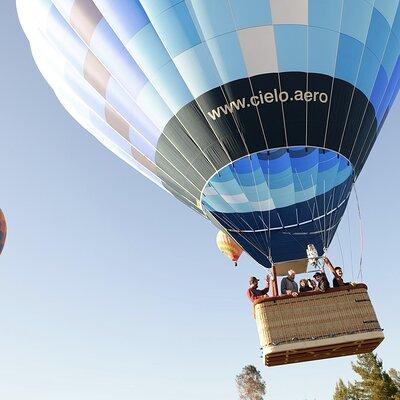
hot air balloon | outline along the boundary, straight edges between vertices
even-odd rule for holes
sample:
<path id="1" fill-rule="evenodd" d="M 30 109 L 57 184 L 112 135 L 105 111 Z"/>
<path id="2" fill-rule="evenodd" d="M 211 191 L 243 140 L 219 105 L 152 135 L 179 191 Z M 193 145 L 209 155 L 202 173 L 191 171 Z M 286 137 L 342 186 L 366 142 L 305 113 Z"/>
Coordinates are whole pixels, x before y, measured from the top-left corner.
<path id="1" fill-rule="evenodd" d="M 0 255 L 2 252 L 5 244 L 7 233 L 7 227 L 5 217 L 1 209 L 0 210 Z"/>
<path id="2" fill-rule="evenodd" d="M 216 241 L 218 247 L 221 252 L 232 261 L 236 264 L 234 265 L 237 266 L 237 262 L 241 255 L 243 250 L 229 235 L 224 232 L 220 230 L 217 234 Z"/>
<path id="3" fill-rule="evenodd" d="M 328 248 L 343 215 L 354 184 L 365 163 L 400 87 L 400 16 L 398 0 L 232 0 L 17 0 L 18 13 L 38 67 L 70 114 L 113 152 L 169 193 L 225 231 L 253 258 L 264 267 L 273 267 L 277 276 L 291 266 L 300 272 L 307 267 L 306 247 L 312 244 L 320 255 Z M 379 324 L 369 330 L 377 333 L 372 338 L 360 337 L 361 342 L 376 345 L 383 338 Z M 267 339 L 264 351 L 269 352 L 273 346 Z M 321 341 L 319 349 L 332 344 Z"/>

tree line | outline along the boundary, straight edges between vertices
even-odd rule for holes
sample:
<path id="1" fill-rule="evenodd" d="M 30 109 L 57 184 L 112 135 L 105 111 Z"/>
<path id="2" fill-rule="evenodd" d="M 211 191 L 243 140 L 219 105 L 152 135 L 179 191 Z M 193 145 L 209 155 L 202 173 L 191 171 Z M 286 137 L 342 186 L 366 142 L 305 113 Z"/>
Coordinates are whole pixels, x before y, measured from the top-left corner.
<path id="1" fill-rule="evenodd" d="M 384 371 L 382 360 L 375 353 L 365 353 L 357 356 L 356 360 L 352 365 L 352 370 L 360 377 L 354 381 L 345 383 L 342 379 L 338 380 L 335 387 L 332 400 L 400 400 L 400 372 L 393 368 Z M 246 365 L 236 377 L 236 384 L 240 400 L 264 400 L 267 392 L 266 384 L 259 370 L 254 365 Z"/>

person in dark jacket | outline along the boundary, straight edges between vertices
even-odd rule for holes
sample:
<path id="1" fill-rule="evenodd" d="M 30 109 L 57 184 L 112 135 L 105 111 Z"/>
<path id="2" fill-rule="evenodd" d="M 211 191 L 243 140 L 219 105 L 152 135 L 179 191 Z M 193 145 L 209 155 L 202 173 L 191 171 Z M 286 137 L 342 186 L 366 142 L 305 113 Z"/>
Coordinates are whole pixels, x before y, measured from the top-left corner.
<path id="1" fill-rule="evenodd" d="M 299 282 L 299 292 L 302 293 L 310 291 L 313 291 L 315 287 L 310 279 L 301 279 Z"/>
<path id="2" fill-rule="evenodd" d="M 337 287 L 346 286 L 352 284 L 349 282 L 344 282 L 343 279 L 343 272 L 341 267 L 333 267 L 332 263 L 330 261 L 326 256 L 324 259 L 325 266 L 326 265 L 334 276 L 332 283 L 333 283 L 333 287 Z"/>
<path id="3" fill-rule="evenodd" d="M 266 285 L 264 289 L 258 289 L 258 284 L 259 280 L 255 277 L 250 277 L 249 282 L 249 287 L 246 294 L 250 301 L 254 302 L 256 300 L 263 297 L 268 297 L 268 293 L 270 284 L 270 277 L 271 276 L 267 275 L 266 280 Z"/>
<path id="4" fill-rule="evenodd" d="M 295 271 L 291 269 L 291 270 L 288 271 L 287 276 L 282 279 L 281 284 L 281 294 L 284 295 L 289 294 L 295 297 L 298 293 L 298 285 L 295 281 Z"/>
<path id="5" fill-rule="evenodd" d="M 315 290 L 316 291 L 324 292 L 331 287 L 326 276 L 324 272 L 316 272 L 313 277 L 317 282 L 317 284 Z"/>

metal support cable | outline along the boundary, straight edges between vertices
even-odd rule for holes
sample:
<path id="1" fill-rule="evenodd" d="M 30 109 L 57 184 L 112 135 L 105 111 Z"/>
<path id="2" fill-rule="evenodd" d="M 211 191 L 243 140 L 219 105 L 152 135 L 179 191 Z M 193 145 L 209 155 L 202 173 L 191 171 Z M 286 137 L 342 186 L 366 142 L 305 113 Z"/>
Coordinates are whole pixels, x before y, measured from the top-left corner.
<path id="1" fill-rule="evenodd" d="M 360 281 L 363 282 L 363 271 L 362 267 L 363 259 L 363 249 L 364 245 L 363 228 L 363 224 L 361 210 L 357 191 L 355 183 L 354 184 L 354 191 L 356 199 L 358 214 L 359 219 L 360 237 L 360 256 L 359 269 L 358 273 L 357 278 L 360 278 Z"/>

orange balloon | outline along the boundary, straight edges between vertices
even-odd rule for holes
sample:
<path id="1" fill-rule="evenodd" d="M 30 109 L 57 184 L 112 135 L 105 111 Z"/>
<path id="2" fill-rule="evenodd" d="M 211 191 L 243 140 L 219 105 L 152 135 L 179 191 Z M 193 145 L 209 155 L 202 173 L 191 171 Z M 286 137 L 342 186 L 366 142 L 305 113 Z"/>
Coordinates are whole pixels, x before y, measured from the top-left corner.
<path id="1" fill-rule="evenodd" d="M 7 232 L 7 227 L 5 218 L 3 213 L 1 209 L 0 210 L 0 255 L 2 251 L 5 243 Z"/>
<path id="2" fill-rule="evenodd" d="M 220 251 L 232 261 L 237 265 L 237 261 L 241 255 L 243 251 L 243 250 L 229 235 L 224 232 L 220 230 L 217 235 L 216 239 L 217 245 Z"/>

